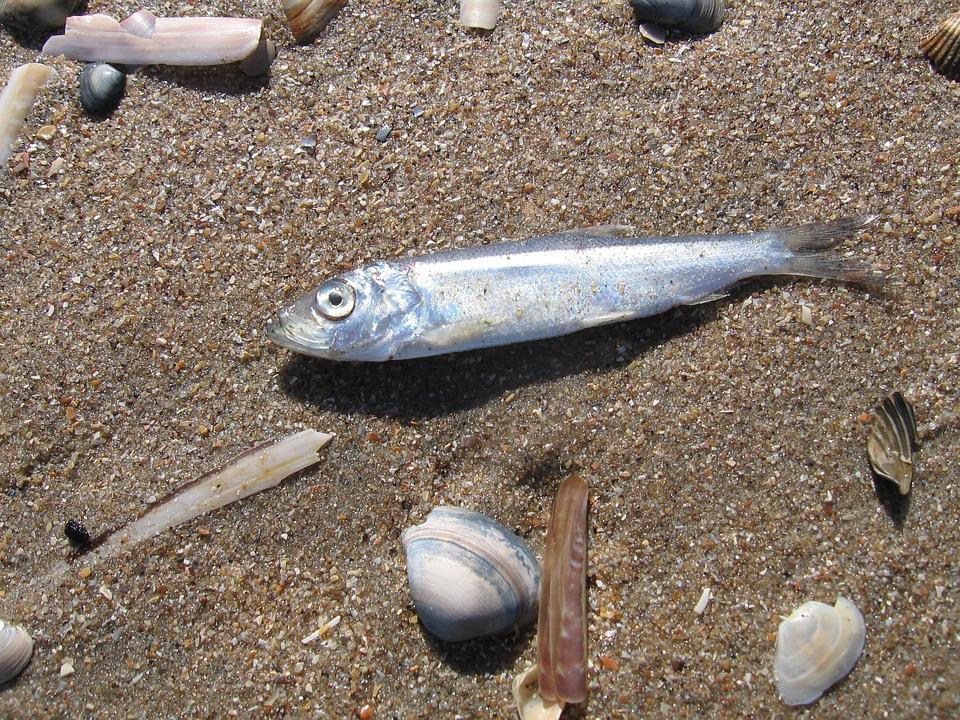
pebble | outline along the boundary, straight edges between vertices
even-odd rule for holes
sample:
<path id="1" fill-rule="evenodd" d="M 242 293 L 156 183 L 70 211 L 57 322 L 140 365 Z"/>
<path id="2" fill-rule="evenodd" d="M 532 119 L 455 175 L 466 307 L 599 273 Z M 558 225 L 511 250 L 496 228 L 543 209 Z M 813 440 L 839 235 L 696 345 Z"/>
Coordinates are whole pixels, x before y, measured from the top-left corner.
<path id="1" fill-rule="evenodd" d="M 378 131 L 376 135 L 376 140 L 381 143 L 384 143 L 389 137 L 391 133 L 392 129 L 389 125 L 383 125 Z"/>
<path id="2" fill-rule="evenodd" d="M 37 130 L 36 134 L 35 134 L 37 138 L 46 141 L 51 139 L 55 136 L 56 132 L 56 127 L 52 125 L 45 125 Z"/>
<path id="3" fill-rule="evenodd" d="M 62 664 L 59 671 L 59 675 L 62 679 L 70 676 L 74 674 L 75 670 L 72 658 L 66 658 Z"/>

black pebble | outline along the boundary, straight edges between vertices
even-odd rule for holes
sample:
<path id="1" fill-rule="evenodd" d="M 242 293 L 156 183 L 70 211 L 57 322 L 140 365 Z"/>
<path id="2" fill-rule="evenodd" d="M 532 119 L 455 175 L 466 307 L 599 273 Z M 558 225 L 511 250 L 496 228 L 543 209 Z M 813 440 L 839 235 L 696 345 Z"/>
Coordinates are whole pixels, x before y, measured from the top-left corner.
<path id="1" fill-rule="evenodd" d="M 72 544 L 78 547 L 86 545 L 90 541 L 90 537 L 89 533 L 83 524 L 78 521 L 71 519 L 66 524 L 64 530 L 65 534 Z"/>

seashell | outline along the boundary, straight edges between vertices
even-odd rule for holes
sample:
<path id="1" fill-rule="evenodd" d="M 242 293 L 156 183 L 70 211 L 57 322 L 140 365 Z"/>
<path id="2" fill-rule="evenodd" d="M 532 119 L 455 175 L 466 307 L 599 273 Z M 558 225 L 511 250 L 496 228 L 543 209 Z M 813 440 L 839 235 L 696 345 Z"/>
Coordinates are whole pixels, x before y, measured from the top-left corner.
<path id="1" fill-rule="evenodd" d="M 158 64 L 181 66 L 217 65 L 241 61 L 255 51 L 261 39 L 262 19 L 219 17 L 156 17 L 147 11 L 139 11 L 120 22 L 110 16 L 102 14 L 71 16 L 66 21 L 64 34 L 50 37 L 41 50 L 42 54 L 53 56 L 63 55 L 69 59 L 93 62 L 98 61 L 135 66 Z"/>
<path id="2" fill-rule="evenodd" d="M 28 30 L 63 27 L 67 17 L 80 5 L 80 0 L 0 0 L 0 23 Z"/>
<path id="3" fill-rule="evenodd" d="M 79 80 L 81 105 L 89 114 L 97 116 L 103 116 L 107 115 L 117 108 L 124 93 L 126 81 L 126 75 L 122 72 L 108 63 L 100 62 L 95 62 L 86 65 L 81 71 Z"/>
<path id="4" fill-rule="evenodd" d="M 426 628 L 440 640 L 456 642 L 478 637 L 504 633 L 528 623 L 536 616 L 540 568 L 533 554 L 521 539 L 497 522 L 477 512 L 450 506 L 441 506 L 431 511 L 424 523 L 404 531 L 400 537 L 406 550 L 409 585 L 418 615 Z"/>
<path id="5" fill-rule="evenodd" d="M 812 703 L 827 689 L 848 674 L 856 663 L 864 647 L 865 627 L 862 615 L 853 603 L 839 595 L 834 607 L 814 601 L 804 603 L 779 625 L 774 666 L 774 675 L 780 697 L 789 705 L 802 705 Z"/>
<path id="6" fill-rule="evenodd" d="M 283 0 L 283 8 L 290 28 L 297 41 L 302 44 L 310 44 L 347 3 L 347 0 Z"/>
<path id="7" fill-rule="evenodd" d="M 870 429 L 867 444 L 868 455 L 872 469 L 879 476 L 897 485 L 902 496 L 910 493 L 913 470 L 913 447 L 916 441 L 916 421 L 913 407 L 900 392 L 895 392 L 882 402 L 875 412 L 875 417 Z"/>
<path id="8" fill-rule="evenodd" d="M 493 30 L 497 22 L 500 10 L 500 0 L 460 0 L 460 22 L 464 27 L 485 30 Z"/>
<path id="9" fill-rule="evenodd" d="M 960 78 L 960 11 L 949 17 L 940 24 L 936 30 L 920 42 L 920 48 L 930 60 L 939 73 L 951 78 Z"/>
<path id="10" fill-rule="evenodd" d="M 11 73 L 7 84 L 0 93 L 0 174 L 3 173 L 7 162 L 13 154 L 13 145 L 20 131 L 41 87 L 57 74 L 52 68 L 38 63 L 30 63 L 17 68 Z"/>
<path id="11" fill-rule="evenodd" d="M 514 700 L 520 720 L 559 720 L 565 706 L 562 701 L 548 701 L 539 694 L 539 665 L 534 664 L 515 676 L 512 686 L 512 691 Z"/>
<path id="12" fill-rule="evenodd" d="M 275 44 L 272 40 L 262 39 L 251 55 L 241 61 L 240 66 L 241 70 L 249 77 L 258 77 L 267 73 L 276 57 L 277 53 Z"/>
<path id="13" fill-rule="evenodd" d="M 640 23 L 656 23 L 662 26 L 699 34 L 711 32 L 719 28 L 723 21 L 725 13 L 725 0 L 630 0 L 636 17 Z"/>
<path id="14" fill-rule="evenodd" d="M 34 643 L 29 634 L 22 628 L 0 619 L 0 686 L 19 675 L 23 671 L 31 659 Z"/>

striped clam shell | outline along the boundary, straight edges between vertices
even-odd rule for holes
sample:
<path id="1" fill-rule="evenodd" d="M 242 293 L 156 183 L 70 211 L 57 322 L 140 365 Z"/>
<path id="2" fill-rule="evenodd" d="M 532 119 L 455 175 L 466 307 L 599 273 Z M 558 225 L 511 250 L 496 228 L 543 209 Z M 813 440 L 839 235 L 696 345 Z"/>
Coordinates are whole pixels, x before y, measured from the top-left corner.
<path id="1" fill-rule="evenodd" d="M 875 412 L 875 416 L 869 432 L 867 447 L 871 467 L 877 475 L 897 485 L 902 496 L 908 494 L 911 488 L 913 469 L 913 447 L 916 442 L 916 421 L 913 407 L 900 392 L 895 392 L 882 402 Z"/>
<path id="2" fill-rule="evenodd" d="M 22 672 L 28 664 L 31 658 L 33 650 L 33 641 L 30 635 L 22 628 L 0 619 L 0 686 L 14 678 Z"/>

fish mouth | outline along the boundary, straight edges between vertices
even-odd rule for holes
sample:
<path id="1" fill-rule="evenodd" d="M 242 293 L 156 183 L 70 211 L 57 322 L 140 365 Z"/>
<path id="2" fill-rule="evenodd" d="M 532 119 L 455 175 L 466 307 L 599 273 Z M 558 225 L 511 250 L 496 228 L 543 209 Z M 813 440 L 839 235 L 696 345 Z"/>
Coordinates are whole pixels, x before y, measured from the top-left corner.
<path id="1" fill-rule="evenodd" d="M 284 310 L 267 321 L 265 333 L 268 339 L 281 346 L 299 353 L 318 356 L 323 356 L 330 348 L 326 345 L 318 343 L 314 340 L 308 340 L 299 331 L 299 323 L 284 317 Z"/>

